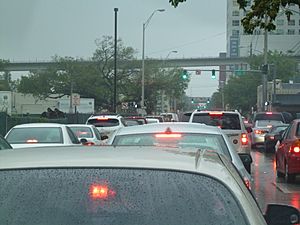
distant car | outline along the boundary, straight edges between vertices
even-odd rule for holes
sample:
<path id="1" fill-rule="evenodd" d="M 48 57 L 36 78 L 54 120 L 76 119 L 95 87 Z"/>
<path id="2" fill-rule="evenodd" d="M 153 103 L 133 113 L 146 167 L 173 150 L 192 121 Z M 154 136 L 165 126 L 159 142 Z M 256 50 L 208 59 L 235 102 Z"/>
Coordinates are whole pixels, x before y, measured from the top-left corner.
<path id="1" fill-rule="evenodd" d="M 207 125 L 219 127 L 229 138 L 236 151 L 239 153 L 246 153 L 250 155 L 251 147 L 251 138 L 250 134 L 252 130 L 251 128 L 246 128 L 243 121 L 242 117 L 240 113 L 236 111 L 205 111 L 195 110 L 191 115 L 189 121 L 191 123 L 202 123 Z"/>
<path id="2" fill-rule="evenodd" d="M 291 206 L 271 204 L 267 206 L 266 214 L 263 215 L 256 201 L 244 185 L 240 176 L 230 162 L 222 155 L 206 150 L 202 150 L 192 153 L 181 152 L 173 148 L 145 147 L 142 152 L 139 146 L 104 146 L 101 150 L 97 147 L 86 148 L 82 147 L 66 147 L 25 149 L 17 151 L 6 150 L 0 151 L 0 198 L 1 202 L 0 207 L 0 217 L 0 224 L 21 225 L 26 224 L 69 225 L 80 224 L 85 225 L 108 224 L 137 225 L 157 225 L 208 224 L 217 225 L 221 224 L 240 225 L 273 225 L 299 223 L 299 211 Z"/>
<path id="3" fill-rule="evenodd" d="M 164 118 L 164 122 L 177 122 L 179 121 L 178 116 L 176 113 L 172 113 L 168 112 L 170 113 L 161 113 L 160 116 L 162 116 Z"/>
<path id="4" fill-rule="evenodd" d="M 253 125 L 257 120 L 272 120 L 281 121 L 283 123 L 287 123 L 287 122 L 283 114 L 284 113 L 278 112 L 257 112 L 259 113 L 255 113 L 252 121 Z"/>
<path id="5" fill-rule="evenodd" d="M 252 129 L 252 135 L 251 133 L 252 143 L 252 148 L 263 147 L 264 147 L 265 136 L 270 130 L 273 126 L 283 125 L 283 122 L 279 120 L 256 120 Z"/>
<path id="6" fill-rule="evenodd" d="M 5 136 L 6 139 L 14 149 L 17 148 L 39 147 L 46 146 L 53 146 L 72 145 L 76 145 L 81 144 L 70 128 L 67 125 L 54 123 L 31 123 L 25 124 L 17 125 L 10 129 Z"/>
<path id="7" fill-rule="evenodd" d="M 296 119 L 291 123 L 284 133 L 283 137 L 279 141 L 279 145 L 275 153 L 276 165 L 277 177 L 285 177 L 286 182 L 294 182 L 296 175 L 300 175 L 300 123 L 300 119 Z"/>
<path id="8" fill-rule="evenodd" d="M 77 137 L 79 141 L 83 142 L 84 145 L 100 145 L 102 144 L 102 140 L 101 135 L 99 131 L 94 125 L 80 124 L 68 124 L 68 126 L 73 132 Z M 85 141 L 82 141 L 83 140 Z"/>
<path id="9" fill-rule="evenodd" d="M 149 115 L 151 116 L 146 116 L 146 119 L 158 119 L 159 121 L 160 122 L 164 122 L 164 117 L 163 116 Z"/>
<path id="10" fill-rule="evenodd" d="M 93 115 L 89 118 L 87 119 L 86 124 L 90 124 L 95 126 L 99 131 L 103 137 L 105 136 L 109 137 L 114 131 L 122 127 L 126 127 L 126 123 L 124 119 L 121 115 L 115 114 L 96 114 L 98 115 Z"/>
<path id="11" fill-rule="evenodd" d="M 149 124 L 152 123 L 160 123 L 159 119 L 153 118 L 146 118 L 148 124 L 149 122 Z"/>
<path id="12" fill-rule="evenodd" d="M 280 136 L 280 132 L 281 133 L 290 125 L 286 124 L 279 124 L 281 125 L 272 126 L 272 127 L 269 132 L 270 133 L 266 133 L 264 139 L 264 148 L 266 153 L 273 152 L 275 152 L 275 146 L 277 141 Z"/>
<path id="13" fill-rule="evenodd" d="M 8 149 L 12 149 L 12 146 L 7 142 L 5 138 L 0 135 L 0 150 Z"/>
<path id="14" fill-rule="evenodd" d="M 136 127 L 126 127 L 119 130 L 109 139 L 107 144 L 117 146 L 121 145 L 122 146 L 164 146 L 185 149 L 194 149 L 194 151 L 198 149 L 207 149 L 216 151 L 225 155 L 230 159 L 237 168 L 248 186 L 251 185 L 252 178 L 249 173 L 251 173 L 251 165 L 252 159 L 250 155 L 247 162 L 243 164 L 243 163 L 236 152 L 234 148 L 231 144 L 227 136 L 218 128 L 195 123 L 194 124 L 181 122 L 164 122 L 166 123 L 149 124 Z"/>
<path id="15" fill-rule="evenodd" d="M 125 125 L 127 126 L 140 125 L 147 124 L 147 121 L 145 117 L 139 116 L 126 116 L 125 118 L 124 116 Z"/>

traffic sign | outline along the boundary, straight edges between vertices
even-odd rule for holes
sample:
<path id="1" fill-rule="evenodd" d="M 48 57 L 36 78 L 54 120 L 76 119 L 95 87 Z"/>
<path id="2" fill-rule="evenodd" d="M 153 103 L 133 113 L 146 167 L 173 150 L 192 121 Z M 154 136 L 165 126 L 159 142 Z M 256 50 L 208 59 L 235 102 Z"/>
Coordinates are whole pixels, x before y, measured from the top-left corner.
<path id="1" fill-rule="evenodd" d="M 79 106 L 80 104 L 80 95 L 76 93 L 73 93 L 72 96 L 72 105 L 75 106 Z"/>

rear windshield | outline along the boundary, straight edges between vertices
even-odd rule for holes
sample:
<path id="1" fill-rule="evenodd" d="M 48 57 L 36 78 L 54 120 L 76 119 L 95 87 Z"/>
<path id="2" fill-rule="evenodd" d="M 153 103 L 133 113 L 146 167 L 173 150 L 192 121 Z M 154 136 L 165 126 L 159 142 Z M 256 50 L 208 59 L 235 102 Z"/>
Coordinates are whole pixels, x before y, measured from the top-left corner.
<path id="1" fill-rule="evenodd" d="M 255 124 L 256 127 L 271 127 L 273 126 L 282 124 L 282 122 L 277 120 L 257 120 Z"/>
<path id="2" fill-rule="evenodd" d="M 239 116 L 238 114 L 233 114 L 227 113 L 219 114 L 199 113 L 195 113 L 193 116 L 192 122 L 199 123 L 201 123 L 212 126 L 217 126 L 221 128 L 221 129 L 232 130 L 241 130 L 241 128 Z"/>
<path id="3" fill-rule="evenodd" d="M 78 137 L 76 138 L 93 138 L 93 133 L 91 128 L 87 127 L 75 127 L 73 126 L 69 128 L 73 131 L 72 132 Z"/>
<path id="4" fill-rule="evenodd" d="M 0 171 L 0 224 L 19 225 L 115 225 L 177 225 L 220 224 L 243 225 L 248 224 L 240 205 L 232 193 L 220 182 L 212 178 L 202 175 L 172 171 L 127 169 L 98 169 L 52 169 L 12 170 Z"/>
<path id="5" fill-rule="evenodd" d="M 275 120 L 284 122 L 284 120 L 282 114 L 275 113 L 277 114 L 271 113 L 273 114 L 259 113 L 261 114 L 256 114 L 254 121 L 259 120 Z"/>
<path id="6" fill-rule="evenodd" d="M 97 127 L 109 127 L 118 126 L 119 124 L 119 120 L 117 119 L 89 119 L 88 122 L 88 124 L 91 124 Z"/>
<path id="7" fill-rule="evenodd" d="M 61 128 L 57 127 L 28 127 L 24 128 L 13 128 L 9 133 L 6 138 L 9 143 L 12 144 L 34 143 L 63 143 L 63 139 L 62 132 Z"/>
<path id="8" fill-rule="evenodd" d="M 187 148 L 204 149 L 213 150 L 218 152 L 224 154 L 231 159 L 229 151 L 222 135 L 216 134 L 206 134 L 196 133 L 198 134 L 190 133 L 170 133 L 172 134 L 159 133 L 155 134 L 151 133 L 138 134 L 120 135 L 115 136 L 114 140 L 112 144 L 115 145 L 140 146 L 161 146 L 174 147 Z"/>

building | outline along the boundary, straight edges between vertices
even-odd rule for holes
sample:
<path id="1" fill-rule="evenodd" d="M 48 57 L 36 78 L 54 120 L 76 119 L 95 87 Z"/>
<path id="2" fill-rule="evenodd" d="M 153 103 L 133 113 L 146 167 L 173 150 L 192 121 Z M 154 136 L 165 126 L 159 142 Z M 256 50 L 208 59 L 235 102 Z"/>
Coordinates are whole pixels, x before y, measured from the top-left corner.
<path id="1" fill-rule="evenodd" d="M 267 105 L 265 105 L 265 109 L 260 109 L 261 105 L 263 105 L 262 92 L 262 85 L 258 86 L 257 91 L 257 111 L 261 111 L 265 110 L 272 111 L 285 111 L 289 112 L 293 114 L 300 112 L 300 83 L 292 83 L 294 82 L 286 83 L 282 83 L 281 80 L 277 79 L 276 78 L 276 82 L 268 82 L 267 89 Z"/>
<path id="2" fill-rule="evenodd" d="M 255 30 L 254 34 L 252 35 L 245 34 L 241 21 L 246 14 L 243 10 L 240 10 L 238 5 L 237 0 L 227 0 L 227 57 L 250 56 L 254 54 L 258 55 L 263 53 L 264 41 L 264 31 L 259 29 Z M 300 11 L 298 5 L 293 5 L 289 8 L 293 13 L 293 14 L 288 22 L 285 14 L 283 10 L 280 11 L 278 16 L 275 22 L 276 26 L 276 30 L 268 33 L 268 50 L 274 51 L 276 50 L 281 52 L 290 54 L 299 55 L 300 53 Z M 248 11 L 253 1 L 253 0 L 249 0 L 247 6 Z"/>

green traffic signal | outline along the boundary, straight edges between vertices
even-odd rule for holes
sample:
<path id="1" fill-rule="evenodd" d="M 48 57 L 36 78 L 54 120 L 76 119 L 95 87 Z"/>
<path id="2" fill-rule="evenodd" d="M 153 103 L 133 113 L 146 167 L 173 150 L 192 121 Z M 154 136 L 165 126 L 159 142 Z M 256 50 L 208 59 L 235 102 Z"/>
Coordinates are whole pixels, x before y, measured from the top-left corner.
<path id="1" fill-rule="evenodd" d="M 181 76 L 183 80 L 187 80 L 188 78 L 188 74 L 187 70 L 183 70 L 182 75 Z"/>
<path id="2" fill-rule="evenodd" d="M 215 69 L 212 69 L 212 77 L 211 75 L 212 79 L 216 79 Z"/>

